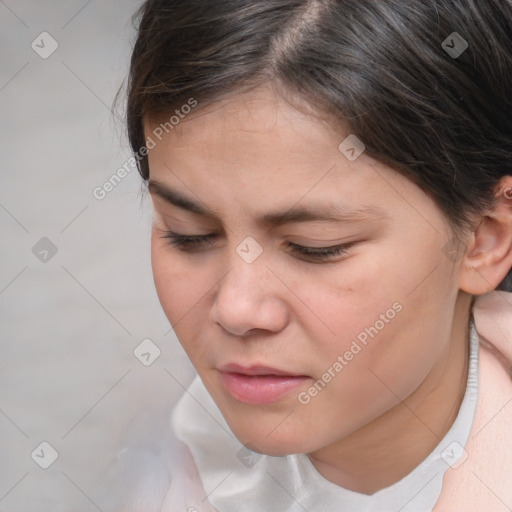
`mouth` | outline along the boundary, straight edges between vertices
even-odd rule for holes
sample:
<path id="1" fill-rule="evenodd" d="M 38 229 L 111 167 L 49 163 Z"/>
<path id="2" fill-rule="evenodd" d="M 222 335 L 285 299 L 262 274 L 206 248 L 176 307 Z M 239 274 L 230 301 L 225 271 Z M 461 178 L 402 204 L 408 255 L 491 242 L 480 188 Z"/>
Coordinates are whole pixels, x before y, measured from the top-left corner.
<path id="1" fill-rule="evenodd" d="M 284 398 L 311 378 L 306 375 L 302 375 L 260 365 L 258 366 L 245 367 L 232 363 L 219 368 L 225 389 L 238 401 L 250 404 L 259 405 L 274 403 Z"/>

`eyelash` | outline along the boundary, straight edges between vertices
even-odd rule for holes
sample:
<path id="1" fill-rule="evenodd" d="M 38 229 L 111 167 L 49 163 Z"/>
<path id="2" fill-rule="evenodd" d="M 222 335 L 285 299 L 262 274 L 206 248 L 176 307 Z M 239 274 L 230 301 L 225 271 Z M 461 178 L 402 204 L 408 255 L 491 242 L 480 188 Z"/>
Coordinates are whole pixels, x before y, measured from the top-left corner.
<path id="1" fill-rule="evenodd" d="M 213 242 L 214 234 L 198 236 L 183 235 L 170 231 L 165 231 L 165 235 L 161 237 L 167 239 L 169 244 L 184 252 L 194 252 L 194 249 L 201 249 L 210 246 Z M 295 252 L 307 257 L 321 261 L 328 260 L 333 257 L 339 256 L 348 252 L 348 247 L 354 243 L 324 248 L 308 247 L 303 246 L 289 242 L 288 244 Z"/>

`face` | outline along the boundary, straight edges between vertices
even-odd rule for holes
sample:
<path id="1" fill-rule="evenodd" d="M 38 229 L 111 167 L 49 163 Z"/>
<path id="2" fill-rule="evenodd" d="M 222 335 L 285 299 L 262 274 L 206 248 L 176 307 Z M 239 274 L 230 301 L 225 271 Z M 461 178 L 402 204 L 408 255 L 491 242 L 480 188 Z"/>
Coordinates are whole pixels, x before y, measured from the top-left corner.
<path id="1" fill-rule="evenodd" d="M 448 348 L 458 288 L 454 285 L 454 264 L 442 252 L 451 235 L 442 212 L 423 191 L 396 171 L 363 154 L 338 149 L 350 131 L 341 132 L 292 108 L 264 87 L 201 110 L 200 106 L 162 137 L 149 153 L 151 199 L 155 210 L 152 232 L 152 267 L 159 300 L 177 336 L 203 382 L 237 438 L 270 455 L 311 452 L 335 443 L 381 416 L 417 389 Z M 146 137 L 158 126 L 158 122 L 146 122 Z"/>

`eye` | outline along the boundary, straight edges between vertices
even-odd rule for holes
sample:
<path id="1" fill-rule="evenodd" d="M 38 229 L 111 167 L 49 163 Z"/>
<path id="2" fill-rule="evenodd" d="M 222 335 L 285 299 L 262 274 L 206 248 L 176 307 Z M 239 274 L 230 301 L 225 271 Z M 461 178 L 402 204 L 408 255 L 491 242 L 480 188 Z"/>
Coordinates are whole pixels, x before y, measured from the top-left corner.
<path id="1" fill-rule="evenodd" d="M 303 246 L 289 242 L 288 245 L 292 248 L 292 252 L 295 252 L 299 254 L 308 258 L 319 260 L 327 260 L 340 255 L 348 253 L 348 247 L 352 244 L 347 244 L 335 246 L 325 247 L 311 247 Z"/>
<path id="2" fill-rule="evenodd" d="M 187 253 L 195 253 L 200 251 L 213 244 L 216 235 L 212 234 L 196 236 L 179 234 L 171 231 L 166 231 L 162 238 L 167 239 L 170 245 L 177 248 L 181 251 Z M 320 261 L 327 260 L 340 255 L 348 253 L 348 248 L 356 242 L 346 244 L 327 247 L 309 247 L 303 246 L 289 242 L 288 245 L 294 253 L 307 258 Z"/>
<path id="3" fill-rule="evenodd" d="M 179 234 L 171 231 L 165 231 L 165 233 L 161 238 L 168 239 L 168 243 L 172 246 L 178 247 L 181 251 L 186 252 L 194 252 L 212 244 L 212 238 L 216 236 L 213 234 L 197 236 Z"/>

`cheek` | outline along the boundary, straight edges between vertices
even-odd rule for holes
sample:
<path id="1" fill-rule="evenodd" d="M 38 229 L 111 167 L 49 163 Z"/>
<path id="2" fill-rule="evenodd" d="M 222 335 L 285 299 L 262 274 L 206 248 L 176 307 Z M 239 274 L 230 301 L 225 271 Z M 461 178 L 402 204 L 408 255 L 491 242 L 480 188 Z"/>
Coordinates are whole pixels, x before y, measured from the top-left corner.
<path id="1" fill-rule="evenodd" d="M 361 255 L 325 268 L 318 267 L 312 270 L 285 276 L 295 294 L 302 302 L 297 302 L 296 313 L 304 328 L 309 331 L 309 338 L 316 341 L 319 350 L 328 353 L 342 354 L 346 350 L 350 349 L 351 341 L 357 338 L 364 344 L 365 340 L 370 339 L 367 330 L 376 324 L 378 332 L 387 330 L 389 324 L 397 323 L 404 295 L 399 285 L 393 280 L 388 287 L 382 285 L 382 269 L 375 261 L 367 257 L 364 262 Z M 385 322 L 380 319 L 383 314 Z"/>
<path id="2" fill-rule="evenodd" d="M 395 264 L 395 268 L 384 274 L 382 268 L 377 265 L 364 265 L 364 272 L 354 266 L 340 266 L 340 272 L 331 272 L 328 279 L 301 279 L 296 282 L 297 295 L 307 297 L 308 315 L 303 317 L 309 328 L 310 349 L 314 360 L 315 378 L 330 381 L 314 401 L 317 407 L 335 414 L 332 404 L 338 404 L 341 416 L 350 412 L 351 417 L 358 416 L 355 412 L 363 402 L 368 409 L 360 412 L 367 418 L 396 402 L 396 395 L 404 399 L 421 383 L 444 347 L 439 326 L 435 320 L 442 309 L 447 309 L 446 315 L 451 312 L 439 298 L 443 296 L 441 276 L 436 276 L 417 293 L 410 293 L 422 274 L 423 270 L 420 264 L 409 265 L 410 276 L 401 280 L 397 279 L 399 265 Z M 333 379 L 328 375 L 329 370 L 336 375 Z"/>
<path id="3" fill-rule="evenodd" d="M 309 429 L 316 429 L 317 437 L 308 448 L 313 449 L 316 444 L 327 444 L 339 438 L 344 437 L 367 424 L 404 400 L 422 383 L 435 362 L 434 351 L 421 345 L 421 340 L 413 335 L 411 339 L 406 327 L 412 319 L 404 309 L 374 337 L 369 336 L 366 346 L 357 340 L 357 347 L 351 344 L 351 337 L 342 339 L 328 351 L 325 346 L 322 353 L 316 350 L 314 356 L 318 372 L 314 377 L 328 383 L 324 387 L 321 383 L 306 389 L 294 418 L 294 428 L 303 432 L 306 437 Z M 318 418 L 321 418 L 322 429 L 317 429 Z M 290 433 L 283 430 L 281 439 Z M 331 377 L 328 372 L 330 367 L 335 376 Z M 343 363 L 339 363 L 338 356 L 342 357 Z"/>
<path id="4" fill-rule="evenodd" d="M 160 240 L 157 235 L 153 233 L 151 241 L 151 262 L 154 282 L 158 297 L 163 308 L 170 321 L 174 324 L 171 318 L 174 314 L 175 308 L 175 304 L 179 304 L 178 298 L 181 292 L 180 278 L 173 263 L 169 258 L 164 247 L 164 241 Z"/>
<path id="5" fill-rule="evenodd" d="M 206 282 L 199 269 L 191 270 L 190 266 L 184 265 L 184 260 L 170 250 L 166 241 L 153 234 L 151 242 L 151 259 L 152 269 L 155 286 L 160 303 L 176 334 L 179 338 L 179 330 L 189 330 L 197 321 L 201 306 L 201 299 L 204 295 L 206 290 L 204 286 Z"/>
<path id="6" fill-rule="evenodd" d="M 436 322 L 419 322 L 418 310 L 421 310 L 421 305 L 407 298 L 401 301 L 400 308 L 387 310 L 380 308 L 373 308 L 372 324 L 365 324 L 363 317 L 356 317 L 349 322 L 350 332 L 338 338 L 337 343 L 322 347 L 317 352 L 319 365 L 319 374 L 315 376 L 320 379 L 333 365 L 340 355 L 343 359 L 342 368 L 325 388 L 312 400 L 310 411 L 312 415 L 325 415 L 326 435 L 335 435 L 341 429 L 345 434 L 367 423 L 408 397 L 412 392 L 420 386 L 431 370 L 444 347 L 443 338 Z M 391 295 L 381 302 L 386 307 Z M 381 311 L 388 323 L 380 318 Z"/>

